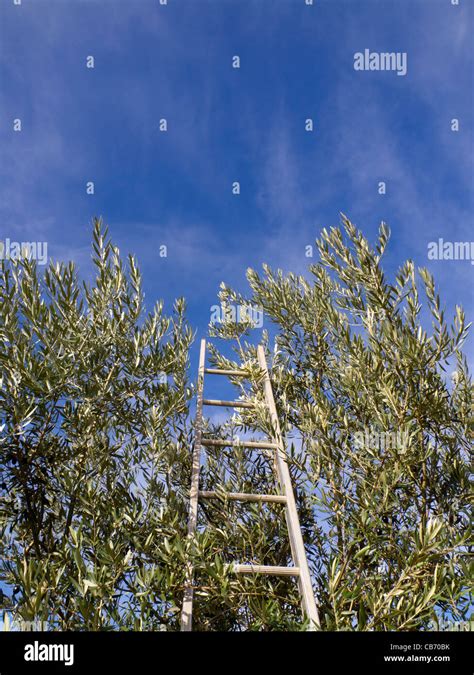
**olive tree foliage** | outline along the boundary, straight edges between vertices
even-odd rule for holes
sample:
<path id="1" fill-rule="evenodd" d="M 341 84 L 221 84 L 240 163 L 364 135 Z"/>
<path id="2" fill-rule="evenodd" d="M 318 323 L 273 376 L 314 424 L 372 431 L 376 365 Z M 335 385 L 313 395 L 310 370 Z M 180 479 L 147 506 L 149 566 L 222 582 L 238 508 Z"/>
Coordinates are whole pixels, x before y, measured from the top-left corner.
<path id="1" fill-rule="evenodd" d="M 222 283 L 220 297 L 223 307 L 263 307 L 267 352 L 271 360 L 271 377 L 287 448 L 316 595 L 319 600 L 323 630 L 421 630 L 435 627 L 440 620 L 461 621 L 469 618 L 472 572 L 469 568 L 469 452 L 472 440 L 472 386 L 462 346 L 468 332 L 463 310 L 457 306 L 453 323 L 447 323 L 432 275 L 425 269 L 416 270 L 412 261 L 405 262 L 391 281 L 382 268 L 382 258 L 389 240 L 389 229 L 382 223 L 374 248 L 345 216 L 341 227 L 323 231 L 318 244 L 319 262 L 311 265 L 307 277 L 275 272 L 265 265 L 263 276 L 250 269 L 247 274 L 251 292 L 246 298 Z M 288 602 L 297 603 L 294 582 L 257 579 L 249 582 L 249 597 L 255 597 L 252 618 L 263 627 L 279 626 L 291 619 L 302 627 L 296 608 L 289 611 Z M 236 341 L 234 360 L 215 350 L 213 362 L 220 367 L 235 368 L 241 361 L 253 376 L 251 389 L 241 386 L 243 396 L 255 402 L 261 411 L 261 428 L 265 428 L 265 415 L 257 385 L 259 376 L 255 348 L 244 338 L 251 333 L 252 321 L 234 321 L 230 311 L 228 320 L 213 328 L 214 336 Z M 270 556 L 284 565 L 290 553 L 283 537 L 278 535 L 275 522 L 260 518 L 244 524 L 246 540 L 256 542 L 258 548 L 245 554 Z M 256 488 L 264 475 L 261 458 L 239 456 L 221 476 L 222 483 L 236 487 L 241 462 L 240 480 L 246 477 Z M 246 411 L 234 419 L 234 433 L 256 428 L 255 421 Z M 222 539 L 239 529 L 243 520 L 228 510 L 229 522 Z M 277 544 L 283 552 L 279 557 L 272 549 Z"/>
<path id="2" fill-rule="evenodd" d="M 188 354 L 193 335 L 185 319 L 183 301 L 177 300 L 172 317 L 164 316 L 161 304 L 145 314 L 140 275 L 133 257 L 125 265 L 99 220 L 95 222 L 93 247 L 96 278 L 92 284 L 79 284 L 74 264 L 50 264 L 42 275 L 31 260 L 3 262 L 0 268 L 0 584 L 0 605 L 15 619 L 48 621 L 52 629 L 177 630 L 188 562 L 193 563 L 195 592 L 193 623 L 195 630 L 305 630 L 294 578 L 234 574 L 230 563 L 293 564 L 282 504 L 237 503 L 226 499 L 225 492 L 279 493 L 272 471 L 273 453 L 236 447 L 208 447 L 201 474 L 200 488 L 219 492 L 220 499 L 200 501 L 197 535 L 186 537 L 193 427 L 189 422 Z M 249 269 L 250 296 L 245 298 L 223 285 L 219 296 L 223 305 L 263 308 L 268 329 L 264 336 L 280 418 L 323 629 L 414 630 L 425 628 L 438 618 L 464 620 L 468 614 L 468 453 L 472 429 L 472 386 L 461 349 L 467 330 L 462 309 L 457 309 L 453 325 L 447 325 L 431 275 L 407 261 L 389 283 L 380 264 L 389 234 L 383 225 L 375 248 L 344 218 L 344 230 L 323 231 L 319 246 L 320 262 L 310 268 L 311 279 L 264 268 L 264 277 Z M 236 342 L 234 359 L 213 348 L 212 361 L 218 367 L 246 369 L 248 379 L 231 378 L 242 398 L 253 401 L 256 410 L 244 409 L 224 423 L 205 419 L 205 434 L 216 439 L 259 438 L 274 433 L 263 400 L 262 376 L 254 346 L 245 339 L 254 324 L 239 311 L 210 333 Z"/>
<path id="3" fill-rule="evenodd" d="M 188 404 L 192 391 L 187 382 L 188 352 L 193 336 L 185 318 L 184 300 L 176 301 L 172 316 L 165 316 L 161 302 L 146 314 L 140 274 L 132 256 L 125 264 L 100 220 L 94 221 L 93 260 L 96 281 L 80 284 L 74 264 L 49 264 L 42 274 L 32 260 L 2 261 L 0 272 L 0 577 L 3 607 L 14 621 L 48 621 L 50 629 L 158 629 L 164 625 L 175 626 L 183 589 L 190 431 L 187 424 Z"/>

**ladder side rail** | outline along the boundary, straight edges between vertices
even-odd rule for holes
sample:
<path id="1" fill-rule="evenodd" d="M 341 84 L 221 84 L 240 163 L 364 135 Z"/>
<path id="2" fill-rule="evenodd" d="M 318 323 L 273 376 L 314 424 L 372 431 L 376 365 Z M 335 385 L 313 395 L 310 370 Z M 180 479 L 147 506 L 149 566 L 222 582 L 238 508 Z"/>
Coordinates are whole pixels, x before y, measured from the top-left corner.
<path id="1" fill-rule="evenodd" d="M 188 536 L 191 540 L 196 532 L 198 510 L 200 470 L 202 449 L 203 403 L 204 378 L 206 345 L 206 339 L 201 339 L 198 375 L 197 398 L 195 425 L 195 438 L 192 461 L 192 469 L 188 523 Z M 193 568 L 190 562 L 187 568 L 187 576 L 181 615 L 181 631 L 187 632 L 192 630 L 192 616 L 194 592 L 193 583 Z"/>
<path id="2" fill-rule="evenodd" d="M 266 402 L 270 413 L 272 424 L 276 434 L 279 447 L 276 451 L 278 475 L 282 490 L 287 499 L 285 515 L 294 564 L 300 571 L 298 582 L 302 599 L 302 607 L 304 614 L 310 621 L 310 628 L 320 627 L 319 615 L 314 594 L 303 540 L 300 525 L 289 468 L 286 459 L 280 427 L 264 350 L 260 344 L 257 351 L 259 364 L 264 373 L 264 389 Z"/>

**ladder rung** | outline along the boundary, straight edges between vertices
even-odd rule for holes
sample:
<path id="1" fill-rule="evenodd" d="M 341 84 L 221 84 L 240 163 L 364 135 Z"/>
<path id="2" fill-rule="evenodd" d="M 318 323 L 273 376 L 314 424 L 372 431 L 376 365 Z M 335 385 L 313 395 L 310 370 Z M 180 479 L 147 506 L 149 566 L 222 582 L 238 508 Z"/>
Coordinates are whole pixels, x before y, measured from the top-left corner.
<path id="1" fill-rule="evenodd" d="M 234 564 L 233 569 L 235 573 L 254 574 L 265 574 L 283 576 L 300 576 L 300 569 L 297 567 L 265 566 L 266 565 L 239 564 Z"/>
<path id="2" fill-rule="evenodd" d="M 207 368 L 203 371 L 207 374 L 219 375 L 230 376 L 228 377 L 234 376 L 247 377 L 249 374 L 242 370 L 231 370 Z"/>
<path id="3" fill-rule="evenodd" d="M 256 407 L 252 403 L 243 401 L 228 401 L 208 399 L 203 399 L 202 403 L 204 405 L 221 406 L 238 408 L 236 407 L 247 408 L 252 408 Z"/>
<path id="4" fill-rule="evenodd" d="M 199 497 L 206 499 L 226 499 L 234 501 L 263 502 L 285 503 L 288 498 L 284 495 L 256 494 L 240 493 L 229 492 L 225 493 L 220 493 L 213 491 L 199 491 Z"/>
<path id="5" fill-rule="evenodd" d="M 201 445 L 206 446 L 210 446 L 227 447 L 225 446 L 248 448 L 277 449 L 279 448 L 279 445 L 275 443 L 263 441 L 245 441 L 245 439 L 240 440 L 226 439 L 227 440 L 219 439 L 201 439 Z"/>

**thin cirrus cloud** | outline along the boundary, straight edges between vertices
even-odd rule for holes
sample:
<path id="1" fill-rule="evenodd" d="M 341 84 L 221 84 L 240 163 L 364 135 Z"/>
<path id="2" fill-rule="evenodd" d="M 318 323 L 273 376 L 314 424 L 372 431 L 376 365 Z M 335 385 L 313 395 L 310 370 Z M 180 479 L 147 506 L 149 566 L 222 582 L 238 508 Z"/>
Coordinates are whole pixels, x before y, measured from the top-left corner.
<path id="1" fill-rule="evenodd" d="M 316 3 L 313 7 L 277 0 L 240 1 L 182 0 L 161 8 L 154 0 L 71 0 L 67 3 L 44 0 L 19 7 L 1 5 L 1 87 L 0 236 L 47 239 L 52 257 L 72 256 L 85 271 L 90 263 L 86 254 L 93 215 L 103 215 L 122 251 L 135 253 L 142 264 L 149 301 L 163 296 L 169 305 L 178 294 L 189 298 L 191 320 L 203 333 L 209 321 L 209 308 L 222 280 L 245 290 L 245 269 L 266 263 L 304 274 L 308 264 L 304 246 L 313 244 L 322 227 L 336 224 L 342 210 L 373 239 L 381 219 L 391 226 L 393 235 L 386 263 L 390 273 L 408 257 L 436 272 L 449 307 L 460 301 L 472 313 L 472 272 L 469 262 L 428 262 L 427 243 L 434 239 L 465 240 L 472 237 L 472 58 L 467 27 L 473 13 L 467 2 L 456 8 L 443 0 L 403 2 L 360 2 L 356 13 L 351 2 Z M 355 72 L 353 66 L 354 53 L 365 49 L 408 52 L 408 72 L 404 78 L 392 72 Z M 12 133 L 12 120 L 22 118 L 23 132 Z M 454 117 L 460 118 L 460 131 L 454 134 L 449 125 Z M 166 135 L 157 130 L 161 117 L 169 121 Z M 86 55 L 94 55 L 96 68 L 85 69 Z M 314 119 L 314 133 L 303 130 L 306 118 Z M 231 69 L 234 54 L 241 55 L 241 69 Z M 232 196 L 233 181 L 241 182 L 241 196 Z M 159 245 L 168 245 L 168 258 L 159 258 Z M 95 195 L 86 195 L 85 184 L 95 182 Z M 379 181 L 387 182 L 387 195 L 378 194 Z"/>

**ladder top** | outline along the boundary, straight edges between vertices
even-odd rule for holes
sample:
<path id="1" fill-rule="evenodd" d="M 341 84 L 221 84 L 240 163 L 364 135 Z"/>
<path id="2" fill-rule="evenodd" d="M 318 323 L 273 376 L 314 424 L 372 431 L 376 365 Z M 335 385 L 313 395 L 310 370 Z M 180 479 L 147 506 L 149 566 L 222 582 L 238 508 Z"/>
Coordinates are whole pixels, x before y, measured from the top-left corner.
<path id="1" fill-rule="evenodd" d="M 243 370 L 231 370 L 221 369 L 205 368 L 204 371 L 207 374 L 222 375 L 227 376 L 231 376 L 248 377 L 248 373 Z"/>
<path id="2" fill-rule="evenodd" d="M 255 408 L 255 405 L 252 403 L 244 401 L 231 401 L 208 399 L 203 399 L 202 401 L 203 405 L 219 406 L 230 407 L 239 408 L 237 407 L 246 408 Z"/>

